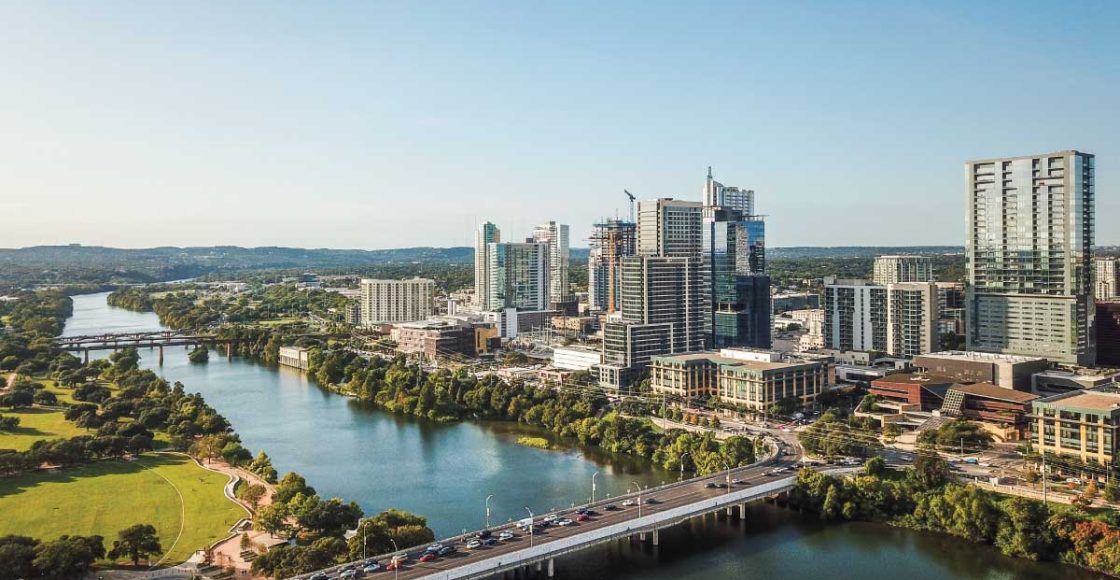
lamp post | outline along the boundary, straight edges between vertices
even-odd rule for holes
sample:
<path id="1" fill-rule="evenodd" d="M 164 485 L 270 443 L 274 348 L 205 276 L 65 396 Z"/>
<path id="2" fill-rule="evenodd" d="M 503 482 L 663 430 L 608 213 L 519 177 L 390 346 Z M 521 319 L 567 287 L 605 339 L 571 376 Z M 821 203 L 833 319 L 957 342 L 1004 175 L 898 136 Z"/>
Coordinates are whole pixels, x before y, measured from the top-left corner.
<path id="1" fill-rule="evenodd" d="M 727 495 L 730 495 L 731 491 L 731 469 L 729 465 L 725 463 L 724 466 L 726 470 L 726 477 Z"/>
<path id="2" fill-rule="evenodd" d="M 398 560 L 400 550 L 397 544 L 394 539 L 390 537 L 389 539 L 393 546 L 395 555 L 394 558 L 394 580 L 399 580 L 399 573 L 401 565 L 401 560 Z"/>
<path id="3" fill-rule="evenodd" d="M 530 547 L 534 546 L 533 545 L 534 537 L 534 529 L 535 525 L 534 518 L 535 517 L 530 509 L 526 506 L 525 508 L 529 515 L 530 522 L 528 528 L 529 526 Z"/>
<path id="4" fill-rule="evenodd" d="M 492 493 L 485 498 L 485 528 L 488 529 L 490 528 L 490 521 L 491 516 L 490 501 L 494 495 Z"/>
<path id="5" fill-rule="evenodd" d="M 637 491 L 638 514 L 638 518 L 641 518 L 642 503 L 641 492 L 641 486 L 637 482 L 633 482 Z"/>
<path id="6" fill-rule="evenodd" d="M 593 473 L 591 480 L 591 503 L 593 504 L 595 503 L 596 487 L 596 479 L 599 474 L 599 470 Z"/>
<path id="7" fill-rule="evenodd" d="M 689 452 L 685 451 L 687 452 L 682 453 L 681 457 L 680 468 L 680 475 L 679 480 L 683 482 L 684 469 L 685 461 L 685 457 L 689 455 Z"/>

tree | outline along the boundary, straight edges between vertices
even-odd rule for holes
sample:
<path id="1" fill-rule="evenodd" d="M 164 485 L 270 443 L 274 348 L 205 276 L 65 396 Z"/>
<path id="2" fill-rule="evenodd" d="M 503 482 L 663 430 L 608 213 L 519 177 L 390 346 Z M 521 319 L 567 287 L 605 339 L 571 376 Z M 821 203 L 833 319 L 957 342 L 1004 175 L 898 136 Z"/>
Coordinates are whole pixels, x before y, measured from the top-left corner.
<path id="1" fill-rule="evenodd" d="M 263 485 L 257 484 L 250 484 L 246 489 L 244 493 L 244 499 L 249 502 L 253 510 L 256 511 L 260 501 L 268 490 Z"/>
<path id="2" fill-rule="evenodd" d="M 280 503 L 274 503 L 260 509 L 254 519 L 254 525 L 256 528 L 278 537 L 287 537 L 292 532 L 291 527 L 288 523 L 288 510 L 286 504 Z"/>
<path id="3" fill-rule="evenodd" d="M 1007 521 L 1000 527 L 996 537 L 996 545 L 1006 555 L 1036 560 L 1049 556 L 1048 551 L 1052 541 L 1050 528 L 1047 523 L 1046 511 L 1040 502 L 1012 496 L 1004 504 L 1003 508 Z"/>
<path id="4" fill-rule="evenodd" d="M 155 526 L 148 524 L 137 524 L 120 531 L 118 535 L 118 540 L 114 541 L 107 557 L 114 560 L 127 556 L 132 562 L 133 566 L 137 566 L 141 558 L 159 555 L 163 552 Z"/>
<path id="5" fill-rule="evenodd" d="M 64 535 L 55 540 L 41 545 L 37 548 L 34 565 L 44 577 L 61 580 L 81 576 L 88 572 L 96 561 L 106 556 L 102 536 L 72 536 Z"/>
<path id="6" fill-rule="evenodd" d="M 895 423 L 891 422 L 883 424 L 882 434 L 887 444 L 892 445 L 902 433 L 901 427 Z"/>
<path id="7" fill-rule="evenodd" d="M 298 494 L 310 496 L 316 494 L 314 488 L 308 486 L 305 479 L 297 473 L 293 472 L 288 472 L 280 481 L 276 486 L 274 490 L 273 499 L 274 503 L 287 503 Z"/>
<path id="8" fill-rule="evenodd" d="M 948 462 L 934 452 L 920 452 L 910 472 L 911 478 L 922 489 L 930 490 L 943 485 L 949 480 L 950 472 Z"/>
<path id="9" fill-rule="evenodd" d="M 56 405 L 58 401 L 57 396 L 52 392 L 44 390 L 34 392 L 33 397 L 33 402 L 38 405 L 51 406 Z"/>
<path id="10" fill-rule="evenodd" d="M 886 466 L 885 460 L 879 456 L 871 458 L 865 463 L 864 467 L 866 475 L 877 477 L 881 475 L 885 472 Z"/>
<path id="11" fill-rule="evenodd" d="M 1102 496 L 1104 500 L 1113 503 L 1120 501 L 1120 485 L 1117 485 L 1114 481 L 1110 481 L 1104 486 Z"/>
<path id="12" fill-rule="evenodd" d="M 32 577 L 39 575 L 34 565 L 34 560 L 36 556 L 36 549 L 40 544 L 39 540 L 23 536 L 9 535 L 0 538 L 0 579 L 7 580 Z"/>

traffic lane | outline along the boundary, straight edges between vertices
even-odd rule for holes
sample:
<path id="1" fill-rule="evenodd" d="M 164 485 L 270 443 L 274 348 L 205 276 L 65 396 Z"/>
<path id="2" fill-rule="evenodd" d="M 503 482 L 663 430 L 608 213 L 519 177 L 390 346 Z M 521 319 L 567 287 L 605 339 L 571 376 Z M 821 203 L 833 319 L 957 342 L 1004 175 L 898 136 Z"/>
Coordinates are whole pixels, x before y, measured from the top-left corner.
<path id="1" fill-rule="evenodd" d="M 434 561 L 421 563 L 412 558 L 409 565 L 401 571 L 401 578 L 412 578 L 449 570 L 476 561 L 513 553 L 529 547 L 529 534 L 519 531 L 514 539 L 444 557 Z M 658 501 L 653 504 L 642 504 L 641 516 L 696 503 L 707 499 L 715 499 L 730 492 L 726 489 L 704 487 L 707 482 L 726 482 L 727 473 L 719 473 L 656 492 L 641 494 L 643 503 L 651 496 Z M 599 528 L 639 518 L 638 506 L 623 507 L 619 504 L 619 511 L 606 511 L 596 508 L 599 515 L 585 522 L 575 522 L 569 526 L 550 526 L 533 535 L 533 545 L 539 545 L 589 532 Z M 778 466 L 770 465 L 745 467 L 732 471 L 731 478 L 743 480 L 743 484 L 732 486 L 731 492 L 774 480 L 773 476 L 764 475 Z M 620 497 L 637 499 L 638 493 Z"/>

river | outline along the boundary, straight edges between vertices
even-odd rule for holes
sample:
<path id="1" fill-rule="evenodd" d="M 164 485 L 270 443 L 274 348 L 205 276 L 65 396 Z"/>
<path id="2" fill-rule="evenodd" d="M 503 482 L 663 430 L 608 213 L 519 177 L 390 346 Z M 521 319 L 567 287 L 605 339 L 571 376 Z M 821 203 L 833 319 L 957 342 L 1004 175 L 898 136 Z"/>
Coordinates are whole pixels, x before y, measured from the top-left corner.
<path id="1" fill-rule="evenodd" d="M 525 506 L 537 512 L 588 500 L 596 471 L 597 497 L 620 494 L 633 484 L 653 485 L 676 477 L 640 459 L 595 452 L 558 443 L 559 450 L 539 450 L 515 443 L 527 430 L 511 424 L 466 422 L 447 425 L 384 413 L 358 401 L 327 392 L 297 371 L 212 355 L 209 364 L 190 364 L 185 349 L 167 348 L 162 367 L 152 351 L 141 349 L 141 364 L 171 381 L 181 381 L 190 392 L 199 392 L 232 423 L 249 450 L 267 450 L 279 472 L 298 471 L 323 495 L 355 500 L 370 514 L 392 506 L 427 516 L 438 537 L 481 527 L 485 520 L 485 498 L 491 494 L 492 523 L 523 517 Z M 820 523 L 816 518 L 762 504 L 749 510 L 747 521 L 728 523 L 710 516 L 663 532 L 660 548 L 620 543 L 581 552 L 556 563 L 559 578 L 695 579 L 866 578 L 1025 580 L 1077 580 L 1103 577 L 1070 567 L 1006 558 L 993 549 L 943 536 L 862 523 Z M 107 306 L 105 293 L 74 296 L 74 316 L 67 321 L 64 335 L 163 329 L 153 313 L 137 313 Z"/>

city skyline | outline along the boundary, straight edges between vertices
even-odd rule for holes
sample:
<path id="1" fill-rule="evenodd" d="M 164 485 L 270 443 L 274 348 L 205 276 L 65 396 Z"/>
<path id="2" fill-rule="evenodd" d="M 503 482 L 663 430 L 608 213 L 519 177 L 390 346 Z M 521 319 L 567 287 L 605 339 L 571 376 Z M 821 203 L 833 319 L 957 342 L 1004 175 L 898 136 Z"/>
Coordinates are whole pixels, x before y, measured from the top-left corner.
<path id="1" fill-rule="evenodd" d="M 471 246 L 476 225 L 490 219 L 518 238 L 547 218 L 571 225 L 571 246 L 584 248 L 595 222 L 629 213 L 624 188 L 645 199 L 664 196 L 700 202 L 708 165 L 717 180 L 757 192 L 771 247 L 858 245 L 961 245 L 965 236 L 965 161 L 1073 149 L 1097 155 L 1101 216 L 1120 211 L 1109 192 L 1120 147 L 1116 121 L 1108 106 L 1120 96 L 1116 39 L 1109 32 L 1119 9 L 1108 3 L 1085 3 L 1082 10 L 1040 11 L 1034 3 L 986 4 L 908 2 L 881 6 L 811 3 L 798 6 L 715 4 L 686 8 L 660 3 L 596 6 L 591 19 L 585 5 L 537 7 L 492 3 L 478 10 L 447 3 L 422 12 L 399 6 L 217 5 L 106 5 L 9 4 L 0 9 L 8 33 L 0 36 L 0 68 L 8 72 L 0 98 L 0 120 L 8 134 L 0 146 L 0 212 L 11 217 L 0 230 L 0 247 L 74 243 L 120 247 L 236 245 L 375 249 L 416 246 Z M 926 227 L 916 232 L 903 220 L 882 220 L 874 228 L 852 227 L 853 219 L 913 211 L 920 206 Z M 1075 78 L 1078 90 L 1058 123 L 1028 123 L 1068 95 Z M 1120 228 L 1102 219 L 1097 238 L 1101 245 L 1120 244 Z M 431 228 L 412 228 L 404 217 L 422 215 Z M 712 42 L 694 42 L 700 29 Z M 994 62 L 1005 74 L 991 76 Z"/>

